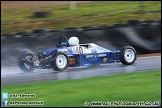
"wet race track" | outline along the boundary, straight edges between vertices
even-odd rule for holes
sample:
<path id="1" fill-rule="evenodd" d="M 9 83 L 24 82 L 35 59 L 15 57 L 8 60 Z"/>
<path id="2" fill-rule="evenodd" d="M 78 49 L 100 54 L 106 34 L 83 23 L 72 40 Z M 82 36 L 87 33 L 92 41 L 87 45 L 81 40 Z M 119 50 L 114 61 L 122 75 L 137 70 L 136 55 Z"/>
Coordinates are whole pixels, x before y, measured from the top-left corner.
<path id="1" fill-rule="evenodd" d="M 156 56 L 152 57 L 148 57 L 138 58 L 136 62 L 132 65 L 126 66 L 120 63 L 107 64 L 96 66 L 86 67 L 68 68 L 66 71 L 60 72 L 53 71 L 52 69 L 38 69 L 33 72 L 27 73 L 23 72 L 19 69 L 11 70 L 3 70 L 3 67 L 1 70 L 1 86 L 5 85 L 14 84 L 19 84 L 32 82 L 36 82 L 52 80 L 58 80 L 69 79 L 73 79 L 86 78 L 96 76 L 107 76 L 117 74 L 127 73 L 134 72 L 144 71 L 151 70 L 155 70 L 160 69 L 161 71 L 161 56 Z"/>

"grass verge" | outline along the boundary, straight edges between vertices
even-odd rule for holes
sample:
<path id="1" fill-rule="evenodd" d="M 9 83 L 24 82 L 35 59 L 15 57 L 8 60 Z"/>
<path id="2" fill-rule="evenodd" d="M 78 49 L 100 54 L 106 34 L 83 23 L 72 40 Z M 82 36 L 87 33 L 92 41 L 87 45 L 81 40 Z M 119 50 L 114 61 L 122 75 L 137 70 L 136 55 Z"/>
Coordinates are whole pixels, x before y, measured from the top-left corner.
<path id="1" fill-rule="evenodd" d="M 56 29 L 62 29 L 72 27 L 95 26 L 93 25 L 104 25 L 118 23 L 122 23 L 131 20 L 143 19 L 148 20 L 156 20 L 160 19 L 161 13 L 162 12 L 143 14 L 134 14 L 132 13 L 140 11 L 140 7 L 139 9 L 140 2 L 138 1 L 96 1 L 94 2 L 83 3 L 77 4 L 77 5 L 75 10 L 69 10 L 69 5 L 54 6 L 42 7 L 36 10 L 34 10 L 31 8 L 14 9 L 8 10 L 2 10 L 1 13 L 1 22 L 8 22 L 21 21 L 25 21 L 23 22 L 16 22 L 12 24 L 6 25 L 1 25 L 1 33 L 7 33 L 23 31 L 28 30 L 32 30 L 41 28 Z M 145 11 L 161 10 L 161 1 L 146 1 L 145 4 Z M 42 10 L 49 10 L 53 13 L 49 16 L 44 18 L 36 18 L 32 17 L 34 11 L 39 11 Z M 126 9 L 133 8 L 131 7 L 136 7 L 138 8 L 128 10 L 119 14 L 109 15 L 113 13 L 119 12 Z M 31 20 L 39 20 L 41 21 L 31 22 L 25 22 Z M 54 19 L 50 21 L 42 21 L 40 20 L 45 20 L 48 19 Z M 93 17 L 91 16 L 99 16 L 97 17 L 91 18 Z M 90 17 L 88 18 L 82 18 L 84 17 Z M 67 18 L 73 18 L 71 19 L 65 19 Z M 103 16 L 103 15 L 107 15 L 108 16 Z"/>
<path id="2" fill-rule="evenodd" d="M 21 93 L 32 93 L 36 94 L 36 98 L 9 98 L 9 101 L 44 101 L 44 105 L 42 106 L 84 106 L 84 102 L 86 101 L 90 102 L 95 101 L 131 101 L 160 101 L 161 99 L 161 70 L 153 70 L 155 71 L 151 71 L 134 73 L 123 74 L 110 76 L 95 77 L 82 79 L 69 80 L 53 81 L 34 83 L 21 85 L 17 85 L 1 86 L 1 91 L 4 92 L 8 92 L 9 94 L 14 93 L 18 94 Z M 16 107 L 19 105 L 15 105 Z"/>

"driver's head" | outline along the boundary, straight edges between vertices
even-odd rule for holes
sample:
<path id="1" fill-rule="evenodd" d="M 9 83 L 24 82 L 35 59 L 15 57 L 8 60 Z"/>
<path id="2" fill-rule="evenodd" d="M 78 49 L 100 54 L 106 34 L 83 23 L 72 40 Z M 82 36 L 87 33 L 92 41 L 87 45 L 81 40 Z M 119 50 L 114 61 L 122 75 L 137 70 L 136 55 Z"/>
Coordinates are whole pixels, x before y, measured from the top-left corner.
<path id="1" fill-rule="evenodd" d="M 79 45 L 79 39 L 76 37 L 71 37 L 69 40 L 69 44 L 73 46 L 78 45 Z"/>

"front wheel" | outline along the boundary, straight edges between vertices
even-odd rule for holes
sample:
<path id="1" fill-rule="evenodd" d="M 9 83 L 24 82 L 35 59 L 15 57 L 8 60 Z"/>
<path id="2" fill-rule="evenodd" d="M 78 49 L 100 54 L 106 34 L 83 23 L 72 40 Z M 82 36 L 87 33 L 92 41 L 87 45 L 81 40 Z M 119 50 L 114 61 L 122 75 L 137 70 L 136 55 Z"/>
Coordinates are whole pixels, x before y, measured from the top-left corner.
<path id="1" fill-rule="evenodd" d="M 123 47 L 120 51 L 120 60 L 123 64 L 128 65 L 130 65 L 134 63 L 136 59 L 136 52 L 134 48 L 130 46 L 127 46 Z"/>
<path id="2" fill-rule="evenodd" d="M 20 57 L 18 60 L 18 64 L 21 70 L 25 72 L 33 72 L 35 69 L 32 68 L 33 63 L 32 59 L 33 61 L 34 54 L 27 53 L 29 54 L 26 53 L 21 56 Z M 22 61 L 22 59 L 23 59 L 23 60 Z"/>
<path id="3" fill-rule="evenodd" d="M 56 53 L 55 53 L 51 59 L 51 68 L 52 66 L 53 70 L 58 71 L 63 71 L 67 69 L 69 65 L 69 59 L 67 55 L 63 52 L 58 52 Z"/>

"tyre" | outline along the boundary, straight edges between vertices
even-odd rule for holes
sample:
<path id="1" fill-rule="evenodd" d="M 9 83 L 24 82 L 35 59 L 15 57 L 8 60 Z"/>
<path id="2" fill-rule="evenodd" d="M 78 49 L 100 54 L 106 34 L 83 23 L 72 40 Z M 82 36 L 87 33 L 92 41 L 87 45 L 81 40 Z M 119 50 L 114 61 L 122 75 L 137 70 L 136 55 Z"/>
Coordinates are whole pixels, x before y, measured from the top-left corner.
<path id="1" fill-rule="evenodd" d="M 123 64 L 128 65 L 130 65 L 134 63 L 136 59 L 136 52 L 134 48 L 130 46 L 126 46 L 122 48 L 121 47 L 120 54 L 120 60 Z"/>
<path id="2" fill-rule="evenodd" d="M 69 65 L 69 57 L 63 52 L 56 52 L 56 54 L 55 52 L 51 58 L 51 67 L 54 69 L 52 70 L 59 71 L 63 71 L 67 69 Z"/>
<path id="3" fill-rule="evenodd" d="M 21 56 L 20 57 L 18 60 L 18 64 L 21 70 L 25 72 L 32 72 L 36 69 L 34 69 L 30 66 L 34 64 L 32 64 L 33 62 L 32 61 L 34 54 L 28 53 L 29 54 L 26 53 Z M 22 59 L 28 60 L 30 62 L 23 61 Z"/>

